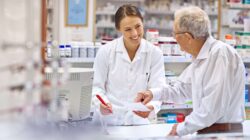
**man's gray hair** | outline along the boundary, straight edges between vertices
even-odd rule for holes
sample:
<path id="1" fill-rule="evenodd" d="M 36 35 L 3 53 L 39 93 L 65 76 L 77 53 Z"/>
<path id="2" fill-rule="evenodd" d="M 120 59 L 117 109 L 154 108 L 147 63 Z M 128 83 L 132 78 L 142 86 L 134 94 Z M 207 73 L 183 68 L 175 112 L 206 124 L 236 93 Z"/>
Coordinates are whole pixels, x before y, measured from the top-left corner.
<path id="1" fill-rule="evenodd" d="M 208 38 L 211 34 L 211 27 L 209 18 L 206 12 L 199 8 L 200 7 L 192 6 L 188 6 L 190 7 L 185 7 L 180 9 L 175 12 L 175 20 L 178 21 L 177 24 L 177 26 L 180 32 L 187 32 L 192 34 L 195 39 L 197 39 Z"/>

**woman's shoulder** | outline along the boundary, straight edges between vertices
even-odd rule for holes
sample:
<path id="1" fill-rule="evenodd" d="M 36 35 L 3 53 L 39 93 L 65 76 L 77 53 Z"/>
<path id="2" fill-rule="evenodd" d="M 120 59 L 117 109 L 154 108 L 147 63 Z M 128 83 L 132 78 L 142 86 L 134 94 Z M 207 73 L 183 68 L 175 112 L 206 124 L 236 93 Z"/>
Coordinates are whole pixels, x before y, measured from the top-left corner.
<path id="1" fill-rule="evenodd" d="M 104 45 L 102 47 L 107 49 L 108 50 L 116 47 L 120 41 L 121 39 L 122 38 L 117 38 L 113 40 L 108 42 Z"/>
<path id="2" fill-rule="evenodd" d="M 117 44 L 119 40 L 117 40 L 120 38 L 115 39 L 106 43 L 105 45 L 102 45 L 99 51 L 103 52 L 104 54 L 105 52 L 108 53 L 114 49 L 115 47 L 116 49 Z"/>

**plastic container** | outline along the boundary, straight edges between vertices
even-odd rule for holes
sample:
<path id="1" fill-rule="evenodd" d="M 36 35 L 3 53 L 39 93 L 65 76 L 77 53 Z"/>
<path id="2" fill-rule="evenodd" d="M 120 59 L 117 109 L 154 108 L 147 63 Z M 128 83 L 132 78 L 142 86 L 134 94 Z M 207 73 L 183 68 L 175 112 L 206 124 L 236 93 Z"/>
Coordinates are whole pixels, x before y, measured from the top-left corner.
<path id="1" fill-rule="evenodd" d="M 79 47 L 78 43 L 73 43 L 71 47 L 72 57 L 75 58 L 79 58 Z"/>
<path id="2" fill-rule="evenodd" d="M 156 29 L 148 29 L 146 33 L 146 40 L 152 43 L 153 44 L 158 46 L 159 31 Z"/>
<path id="3" fill-rule="evenodd" d="M 59 51 L 60 57 L 65 57 L 65 46 L 63 45 L 59 45 Z"/>
<path id="4" fill-rule="evenodd" d="M 184 121 L 185 121 L 185 117 L 184 114 L 178 113 L 176 117 L 177 122 L 180 123 Z"/>
<path id="5" fill-rule="evenodd" d="M 243 44 L 241 45 L 250 46 L 250 32 L 242 32 L 241 42 Z"/>
<path id="6" fill-rule="evenodd" d="M 171 56 L 172 54 L 172 49 L 173 47 L 171 43 L 171 37 L 159 37 L 159 46 L 161 49 L 163 53 L 163 55 L 167 56 Z"/>
<path id="7" fill-rule="evenodd" d="M 237 40 L 233 39 L 233 35 L 229 34 L 226 34 L 225 37 L 225 43 L 229 44 L 230 46 L 235 47 L 236 43 L 236 41 Z"/>
<path id="8" fill-rule="evenodd" d="M 87 57 L 90 58 L 94 58 L 95 56 L 95 47 L 93 42 L 86 42 L 87 50 Z"/>
<path id="9" fill-rule="evenodd" d="M 242 0 L 242 3 L 245 4 L 250 4 L 250 0 Z"/>
<path id="10" fill-rule="evenodd" d="M 52 56 L 52 42 L 50 40 L 47 45 L 46 53 L 48 58 L 51 58 Z"/>
<path id="11" fill-rule="evenodd" d="M 81 43 L 83 44 L 79 45 L 80 57 L 83 58 L 87 58 L 87 47 L 85 43 Z"/>
<path id="12" fill-rule="evenodd" d="M 71 51 L 71 45 L 66 45 L 65 48 L 65 57 L 71 57 L 72 56 Z"/>

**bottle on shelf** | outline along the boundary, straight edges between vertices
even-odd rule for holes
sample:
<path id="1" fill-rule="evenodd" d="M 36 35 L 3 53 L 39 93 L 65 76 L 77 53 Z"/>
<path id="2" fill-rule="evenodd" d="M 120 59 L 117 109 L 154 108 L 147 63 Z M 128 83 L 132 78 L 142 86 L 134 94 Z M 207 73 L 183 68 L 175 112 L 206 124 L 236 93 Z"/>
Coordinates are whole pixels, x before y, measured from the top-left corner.
<path id="1" fill-rule="evenodd" d="M 65 57 L 71 57 L 72 56 L 71 53 L 71 45 L 65 45 Z"/>
<path id="2" fill-rule="evenodd" d="M 157 46 L 158 46 L 159 31 L 156 29 L 148 29 L 146 33 L 146 40 L 147 40 L 153 44 Z"/>
<path id="3" fill-rule="evenodd" d="M 236 43 L 236 40 L 232 37 L 234 36 L 230 34 L 226 34 L 225 37 L 225 43 L 226 43 L 232 46 L 233 47 L 235 47 Z"/>
<path id="4" fill-rule="evenodd" d="M 52 42 L 50 41 L 49 40 L 47 46 L 46 51 L 47 57 L 50 58 L 52 57 Z"/>
<path id="5" fill-rule="evenodd" d="M 60 55 L 61 58 L 65 57 L 65 46 L 63 45 L 59 45 L 59 49 Z"/>

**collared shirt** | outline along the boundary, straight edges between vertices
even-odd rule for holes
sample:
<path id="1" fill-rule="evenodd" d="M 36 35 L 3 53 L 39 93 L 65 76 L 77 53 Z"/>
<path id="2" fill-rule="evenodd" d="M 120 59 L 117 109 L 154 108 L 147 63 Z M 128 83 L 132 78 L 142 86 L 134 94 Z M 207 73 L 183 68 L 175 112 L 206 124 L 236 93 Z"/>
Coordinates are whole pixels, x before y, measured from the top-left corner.
<path id="1" fill-rule="evenodd" d="M 183 72 L 179 77 L 177 83 L 173 86 L 168 86 L 164 88 L 161 95 L 154 93 L 154 98 L 159 98 L 174 102 L 179 102 L 183 103 L 187 99 L 192 99 L 193 103 L 193 112 L 185 118 L 184 122 L 179 124 L 177 128 L 177 134 L 181 136 L 192 133 L 209 126 L 215 123 L 230 123 L 241 122 L 245 119 L 244 102 L 245 76 L 245 69 L 242 60 L 233 47 L 230 46 L 220 41 L 218 41 L 211 37 L 209 37 L 204 44 L 201 49 L 197 57 L 193 61 Z"/>
<path id="2" fill-rule="evenodd" d="M 123 42 L 123 36 L 113 41 L 100 48 L 94 62 L 94 69 L 93 96 L 97 93 L 103 97 L 106 102 L 111 102 L 114 112 L 113 114 L 118 114 L 122 116 L 121 118 L 126 118 L 131 120 L 120 120 L 119 124 L 135 124 L 140 123 L 138 120 L 139 118 L 144 119 L 138 116 L 133 113 L 129 113 L 125 110 L 123 110 L 122 102 L 133 102 L 136 96 L 139 91 L 143 91 L 149 89 L 153 91 L 160 91 L 165 84 L 164 63 L 163 55 L 161 51 L 158 47 L 154 46 L 146 40 L 142 39 L 140 45 L 132 62 L 129 57 Z M 160 109 L 160 102 L 155 102 L 153 105 L 156 112 Z M 126 116 L 127 113 L 134 117 Z M 99 103 L 99 101 L 95 101 L 96 99 L 95 97 L 93 101 Z M 145 122 L 149 123 L 148 122 L 147 118 Z"/>

